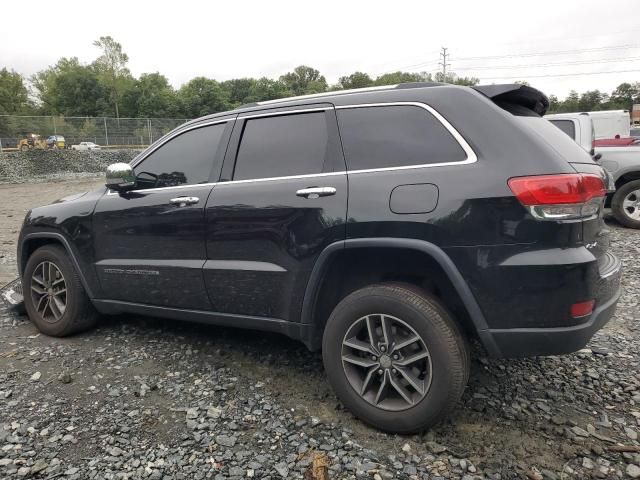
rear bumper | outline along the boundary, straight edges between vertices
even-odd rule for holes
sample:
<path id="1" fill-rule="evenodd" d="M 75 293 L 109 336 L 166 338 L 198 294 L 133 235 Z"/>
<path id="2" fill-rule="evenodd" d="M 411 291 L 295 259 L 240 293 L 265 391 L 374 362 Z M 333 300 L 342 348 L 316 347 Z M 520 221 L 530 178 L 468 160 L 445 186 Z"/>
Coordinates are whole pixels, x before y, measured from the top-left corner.
<path id="1" fill-rule="evenodd" d="M 621 261 L 610 252 L 606 252 L 606 261 L 601 266 L 595 288 L 596 296 L 596 307 L 591 315 L 577 325 L 539 328 L 532 327 L 522 328 L 496 328 L 487 330 L 487 336 L 491 338 L 496 350 L 494 354 L 501 357 L 518 357 L 556 355 L 571 353 L 580 350 L 590 341 L 594 334 L 608 322 L 614 315 L 617 303 L 621 293 Z"/>
<path id="2" fill-rule="evenodd" d="M 488 331 L 498 349 L 497 356 L 504 357 L 523 357 L 567 354 L 580 350 L 589 342 L 593 335 L 609 321 L 614 314 L 621 291 L 619 286 L 613 297 L 596 308 L 586 323 L 569 327 L 543 328 L 497 329 Z"/>

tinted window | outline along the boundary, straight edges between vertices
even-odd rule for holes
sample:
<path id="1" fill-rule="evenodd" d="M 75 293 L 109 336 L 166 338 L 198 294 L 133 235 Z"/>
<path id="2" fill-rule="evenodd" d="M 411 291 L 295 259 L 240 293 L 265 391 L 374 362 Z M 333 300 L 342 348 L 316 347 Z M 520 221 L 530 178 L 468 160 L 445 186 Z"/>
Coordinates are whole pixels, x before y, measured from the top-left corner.
<path id="1" fill-rule="evenodd" d="M 459 144 L 440 122 L 423 108 L 411 106 L 387 106 L 383 107 L 367 107 L 337 110 L 341 137 L 348 167 L 353 170 L 462 161 L 466 159 L 466 154 Z"/>
<path id="2" fill-rule="evenodd" d="M 569 120 L 550 120 L 552 124 L 553 124 L 565 133 L 572 139 L 575 140 L 575 126 L 573 121 Z"/>
<path id="3" fill-rule="evenodd" d="M 253 179 L 318 173 L 322 171 L 328 145 L 328 135 L 325 112 L 320 112 L 286 115 L 264 118 L 250 119 L 246 122 L 235 165 L 234 180 Z"/>
<path id="4" fill-rule="evenodd" d="M 150 155 L 134 169 L 137 176 L 137 188 L 155 188 L 189 184 L 208 183 L 216 155 L 226 124 L 222 123 L 188 131 L 170 140 Z"/>

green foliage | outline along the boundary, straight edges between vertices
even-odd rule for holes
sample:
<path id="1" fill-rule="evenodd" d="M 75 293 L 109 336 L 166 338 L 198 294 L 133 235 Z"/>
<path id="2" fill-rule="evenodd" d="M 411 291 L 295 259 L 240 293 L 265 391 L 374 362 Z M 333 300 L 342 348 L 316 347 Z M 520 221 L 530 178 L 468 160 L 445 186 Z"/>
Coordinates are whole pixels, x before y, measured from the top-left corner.
<path id="1" fill-rule="evenodd" d="M 18 114 L 23 113 L 31 107 L 28 96 L 28 91 L 20 74 L 12 70 L 10 72 L 7 68 L 3 68 L 0 72 L 0 114 Z"/>
<path id="2" fill-rule="evenodd" d="M 339 78 L 339 84 L 342 89 L 346 89 L 363 88 L 372 86 L 375 83 L 367 73 L 360 72 L 356 72 L 348 76 L 344 76 Z"/>
<path id="3" fill-rule="evenodd" d="M 119 117 L 119 105 L 123 96 L 127 90 L 133 87 L 133 79 L 126 65 L 129 59 L 127 54 L 123 52 L 121 44 L 117 42 L 110 36 L 102 36 L 92 44 L 102 50 L 102 54 L 95 60 L 93 65 L 101 82 L 110 94 L 110 100 L 114 107 L 116 117 Z"/>
<path id="4" fill-rule="evenodd" d="M 476 77 L 458 77 L 453 71 L 447 75 L 398 71 L 384 74 L 375 78 L 364 72 L 359 71 L 340 77 L 337 84 L 330 86 L 318 70 L 306 65 L 300 65 L 277 79 L 263 78 L 238 78 L 221 82 L 203 77 L 193 78 L 176 91 L 170 84 L 167 78 L 158 72 L 143 74 L 136 80 L 127 68 L 129 57 L 111 36 L 103 36 L 93 43 L 102 52 L 91 65 L 83 65 L 75 58 L 62 58 L 54 65 L 30 78 L 37 102 L 30 101 L 27 85 L 19 74 L 4 68 L 0 72 L 0 114 L 30 114 L 76 116 L 106 116 L 191 118 L 235 108 L 244 104 L 292 96 L 337 90 L 389 85 L 412 82 L 439 82 L 471 86 L 480 83 Z M 550 95 L 550 112 L 566 112 L 608 109 L 630 109 L 634 103 L 640 103 L 640 82 L 620 84 L 610 95 L 596 89 L 580 94 L 573 90 L 563 101 Z M 12 129 L 27 128 L 17 120 Z M 516 83 L 528 85 L 524 80 Z"/>
<path id="5" fill-rule="evenodd" d="M 203 77 L 196 77 L 181 87 L 178 92 L 178 100 L 183 116 L 187 118 L 195 118 L 201 116 L 230 109 L 229 92 L 222 88 L 221 84 L 214 80 Z"/>
<path id="6" fill-rule="evenodd" d="M 296 95 L 300 95 L 326 92 L 328 87 L 325 77 L 321 75 L 319 71 L 310 67 L 302 65 L 295 68 L 293 72 L 290 72 L 280 77 L 280 81 L 284 83 L 288 89 Z"/>
<path id="7" fill-rule="evenodd" d="M 93 67 L 81 65 L 76 57 L 71 58 L 61 58 L 56 65 L 40 72 L 32 77 L 32 83 L 38 92 L 38 96 L 41 103 L 40 113 L 48 115 L 87 116 L 95 116 L 102 115 L 108 111 L 109 96 L 107 91 L 100 81 L 98 75 Z"/>

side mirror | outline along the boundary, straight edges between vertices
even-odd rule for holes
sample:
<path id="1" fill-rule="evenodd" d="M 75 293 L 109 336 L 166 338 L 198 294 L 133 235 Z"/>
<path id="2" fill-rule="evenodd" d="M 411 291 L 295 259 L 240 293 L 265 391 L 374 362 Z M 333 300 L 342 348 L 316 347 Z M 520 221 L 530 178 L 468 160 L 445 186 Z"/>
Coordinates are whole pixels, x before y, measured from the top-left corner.
<path id="1" fill-rule="evenodd" d="M 124 191 L 132 189 L 136 183 L 136 179 L 131 166 L 127 163 L 115 163 L 108 166 L 106 172 L 106 184 L 107 188 L 117 191 Z"/>

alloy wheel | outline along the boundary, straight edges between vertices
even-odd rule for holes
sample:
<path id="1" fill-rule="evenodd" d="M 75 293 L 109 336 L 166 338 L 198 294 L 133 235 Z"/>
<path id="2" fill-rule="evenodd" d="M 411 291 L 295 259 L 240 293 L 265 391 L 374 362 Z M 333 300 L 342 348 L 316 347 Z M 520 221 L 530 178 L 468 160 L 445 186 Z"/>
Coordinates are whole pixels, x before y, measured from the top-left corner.
<path id="1" fill-rule="evenodd" d="M 361 397 L 370 404 L 383 410 L 396 411 L 405 410 L 419 403 L 426 395 L 430 388 L 432 377 L 432 365 L 430 353 L 424 341 L 414 329 L 401 319 L 385 314 L 371 314 L 360 318 L 350 327 L 343 339 L 341 353 L 343 369 L 350 384 Z"/>
<path id="2" fill-rule="evenodd" d="M 640 221 L 640 189 L 631 192 L 624 198 L 623 203 L 623 209 L 626 215 L 631 219 L 638 221 Z"/>
<path id="3" fill-rule="evenodd" d="M 60 269 L 52 261 L 43 261 L 36 266 L 31 277 L 30 287 L 33 304 L 36 311 L 46 322 L 53 323 L 59 321 L 64 314 L 67 304 L 67 291 L 65 279 Z"/>

